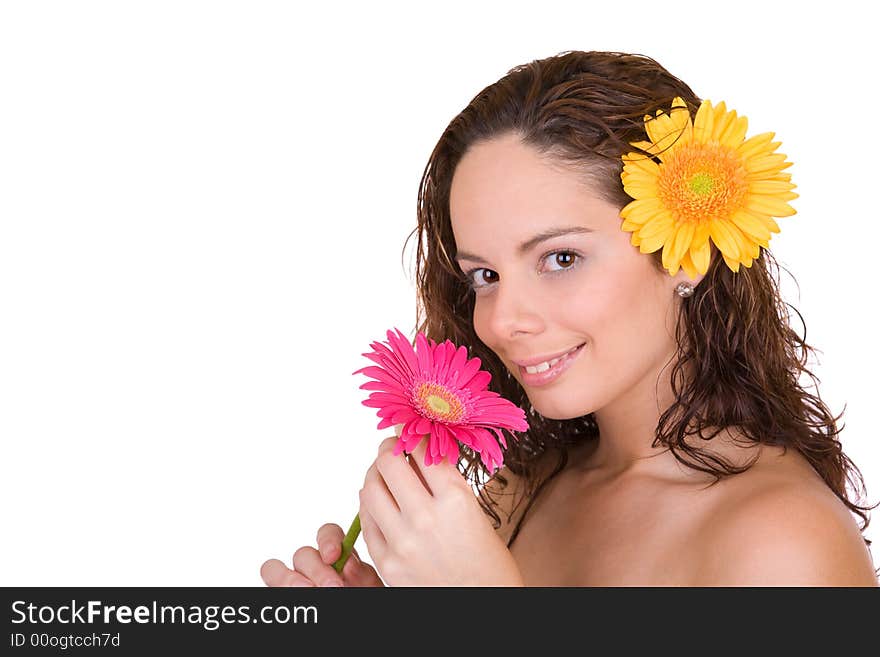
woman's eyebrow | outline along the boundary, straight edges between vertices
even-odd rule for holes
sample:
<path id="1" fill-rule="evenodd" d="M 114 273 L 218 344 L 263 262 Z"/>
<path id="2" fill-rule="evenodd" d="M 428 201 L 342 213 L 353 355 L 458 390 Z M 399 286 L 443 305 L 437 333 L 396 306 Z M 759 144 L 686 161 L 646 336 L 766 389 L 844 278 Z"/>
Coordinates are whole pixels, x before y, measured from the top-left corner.
<path id="1" fill-rule="evenodd" d="M 574 226 L 572 227 L 560 227 L 548 229 L 539 233 L 520 244 L 518 248 L 518 254 L 524 255 L 540 243 L 559 236 L 570 234 L 591 233 L 596 231 L 591 228 L 580 226 Z M 456 261 L 465 260 L 488 265 L 488 261 L 477 255 L 464 251 L 458 250 L 455 256 Z"/>

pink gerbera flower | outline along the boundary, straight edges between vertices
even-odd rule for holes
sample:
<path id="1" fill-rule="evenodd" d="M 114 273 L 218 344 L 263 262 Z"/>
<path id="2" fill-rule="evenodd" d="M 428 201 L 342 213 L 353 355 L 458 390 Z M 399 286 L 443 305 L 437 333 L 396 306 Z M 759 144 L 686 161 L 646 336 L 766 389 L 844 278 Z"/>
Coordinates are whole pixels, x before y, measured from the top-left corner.
<path id="1" fill-rule="evenodd" d="M 440 344 L 428 339 L 420 332 L 416 336 L 417 351 L 400 331 L 395 328 L 396 334 L 389 329 L 387 343 L 372 342 L 373 352 L 362 354 L 379 365 L 361 368 L 352 374 L 362 373 L 377 380 L 365 383 L 359 388 L 375 390 L 362 405 L 378 408 L 377 415 L 382 418 L 377 429 L 403 423 L 403 428 L 393 453 L 398 454 L 405 450 L 410 454 L 424 437 L 428 437 L 425 465 L 437 464 L 445 458 L 454 464 L 459 454 L 458 441 L 476 451 L 491 473 L 503 464 L 503 454 L 498 444 L 508 447 L 501 429 L 523 431 L 528 429 L 524 411 L 498 394 L 487 389 L 492 374 L 480 369 L 480 358 L 467 359 L 467 350 L 463 345 L 457 348 L 449 339 Z"/>

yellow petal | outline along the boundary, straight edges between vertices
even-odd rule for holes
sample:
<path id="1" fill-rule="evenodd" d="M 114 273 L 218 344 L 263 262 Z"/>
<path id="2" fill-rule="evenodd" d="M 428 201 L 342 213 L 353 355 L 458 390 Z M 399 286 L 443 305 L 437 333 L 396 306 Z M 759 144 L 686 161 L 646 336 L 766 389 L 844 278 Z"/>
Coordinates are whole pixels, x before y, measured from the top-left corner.
<path id="1" fill-rule="evenodd" d="M 639 236 L 643 240 L 659 234 L 668 234 L 674 226 L 674 222 L 670 214 L 667 213 L 657 216 L 643 225 L 639 229 Z"/>
<path id="2" fill-rule="evenodd" d="M 690 248 L 695 231 L 695 227 L 694 223 L 688 221 L 680 224 L 674 233 L 671 241 L 667 241 L 664 247 L 662 258 L 662 265 L 667 268 L 676 266 L 680 261 L 684 253 Z"/>
<path id="3" fill-rule="evenodd" d="M 745 203 L 746 209 L 753 213 L 768 215 L 775 217 L 780 217 L 791 216 L 797 212 L 784 201 L 773 196 L 750 194 Z"/>
<path id="4" fill-rule="evenodd" d="M 663 246 L 673 234 L 674 226 L 670 226 L 668 230 L 646 238 L 641 237 L 641 231 L 639 231 L 639 239 L 640 241 L 638 245 L 642 253 L 651 253 L 657 250 Z"/>
<path id="5" fill-rule="evenodd" d="M 645 122 L 645 127 L 649 137 L 660 153 L 668 150 L 682 138 L 683 130 L 676 127 L 676 123 L 666 114 L 658 113 L 657 117 L 651 120 Z"/>
<path id="6" fill-rule="evenodd" d="M 622 208 L 619 214 L 621 218 L 628 219 L 633 222 L 641 225 L 659 213 L 665 211 L 659 199 L 652 197 L 633 200 Z"/>
<path id="7" fill-rule="evenodd" d="M 693 279 L 697 277 L 698 273 L 697 268 L 694 264 L 688 252 L 686 252 L 683 256 L 680 263 L 682 269 L 685 271 L 689 278 Z"/>
<path id="8" fill-rule="evenodd" d="M 732 121 L 728 127 L 719 137 L 719 142 L 729 147 L 734 149 L 742 143 L 748 128 L 748 121 L 746 117 L 739 117 Z M 734 118 L 737 114 L 733 112 Z"/>
<path id="9" fill-rule="evenodd" d="M 659 173 L 659 165 L 649 157 L 641 153 L 632 152 L 623 156 L 624 166 L 623 173 L 630 173 L 635 174 L 637 172 L 656 177 Z"/>
<path id="10" fill-rule="evenodd" d="M 739 242 L 735 234 L 733 234 L 725 222 L 718 220 L 714 220 L 709 223 L 709 231 L 712 240 L 724 256 L 736 259 L 738 259 L 740 254 L 739 249 Z"/>
<path id="11" fill-rule="evenodd" d="M 672 102 L 672 107 L 670 115 L 675 127 L 676 132 L 681 134 L 680 142 L 690 141 L 692 137 L 692 123 L 690 113 L 684 100 L 679 97 L 675 97 Z"/>
<path id="12" fill-rule="evenodd" d="M 760 245 L 756 242 L 751 242 L 751 250 L 750 254 L 751 258 L 756 259 L 760 256 Z M 750 266 L 749 262 L 746 266 Z"/>
<path id="13" fill-rule="evenodd" d="M 749 192 L 759 194 L 764 194 L 773 195 L 779 193 L 783 193 L 795 188 L 794 184 L 784 181 L 763 179 L 754 181 L 749 184 Z"/>
<path id="14" fill-rule="evenodd" d="M 731 220 L 745 233 L 749 235 L 766 248 L 771 235 L 770 230 L 767 224 L 756 216 L 749 213 L 744 210 L 739 210 L 732 215 Z"/>
<path id="15" fill-rule="evenodd" d="M 754 240 L 740 229 L 735 223 L 726 219 L 720 218 L 717 221 L 721 222 L 735 238 L 739 251 L 740 261 L 754 250 Z"/>
<path id="16" fill-rule="evenodd" d="M 658 193 L 656 179 L 636 178 L 630 176 L 623 184 L 625 192 L 630 196 L 636 199 L 651 197 L 656 197 Z"/>
<path id="17" fill-rule="evenodd" d="M 714 115 L 711 104 L 708 100 L 704 100 L 699 108 L 694 121 L 693 136 L 694 140 L 701 143 L 705 143 L 710 140 L 713 132 Z"/>
<path id="18" fill-rule="evenodd" d="M 650 120 L 645 120 L 645 128 L 649 138 L 653 143 L 658 144 L 665 139 L 671 133 L 675 133 L 675 126 L 670 117 L 669 117 L 660 110 L 658 110 L 657 116 Z"/>
<path id="19" fill-rule="evenodd" d="M 737 147 L 737 152 L 741 157 L 746 158 L 765 152 L 766 146 L 776 134 L 772 132 L 766 132 L 750 137 Z M 773 148 L 771 148 L 766 152 L 772 152 Z"/>
<path id="20" fill-rule="evenodd" d="M 630 142 L 630 145 L 636 148 L 638 148 L 654 155 L 658 154 L 660 149 L 655 146 L 652 142 L 648 141 L 636 141 L 634 142 Z"/>
<path id="21" fill-rule="evenodd" d="M 748 173 L 759 173 L 768 172 L 777 173 L 784 168 L 786 156 L 780 153 L 756 156 L 745 160 L 744 165 Z"/>
<path id="22" fill-rule="evenodd" d="M 724 101 L 713 107 L 713 127 L 711 139 L 719 142 L 721 134 L 725 131 L 736 116 L 736 112 L 728 112 Z"/>
<path id="23" fill-rule="evenodd" d="M 781 171 L 792 166 L 793 162 L 786 162 L 774 168 L 761 169 L 754 171 L 747 171 L 746 180 L 750 182 L 757 180 L 767 180 L 776 179 L 776 176 L 783 175 Z M 748 164 L 748 160 L 743 163 Z"/>
<path id="24" fill-rule="evenodd" d="M 691 261 L 696 270 L 701 274 L 705 274 L 710 263 L 711 249 L 710 243 L 708 239 L 699 244 L 695 243 L 691 246 L 687 260 Z M 692 279 L 696 275 L 692 273 L 684 266 L 685 260 L 683 257 L 682 266 Z M 706 231 L 708 235 L 708 225 L 706 225 Z"/>
<path id="25" fill-rule="evenodd" d="M 722 258 L 723 256 L 725 262 L 732 271 L 737 272 L 739 271 L 739 265 L 740 265 L 739 261 L 733 258 L 730 258 L 722 253 Z"/>

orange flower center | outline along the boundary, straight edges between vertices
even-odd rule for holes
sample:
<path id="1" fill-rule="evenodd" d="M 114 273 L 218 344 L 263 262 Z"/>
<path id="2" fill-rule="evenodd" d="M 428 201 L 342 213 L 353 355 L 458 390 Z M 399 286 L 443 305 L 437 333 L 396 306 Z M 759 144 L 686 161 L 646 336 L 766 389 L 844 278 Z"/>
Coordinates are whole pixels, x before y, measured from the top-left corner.
<path id="1" fill-rule="evenodd" d="M 670 157 L 662 163 L 658 181 L 659 196 L 665 207 L 671 211 L 677 221 L 694 221 L 701 222 L 720 217 L 728 218 L 741 205 L 748 188 L 745 169 L 739 156 L 730 148 L 714 143 L 693 142 L 680 146 Z"/>
<path id="2" fill-rule="evenodd" d="M 414 405 L 425 418 L 451 423 L 457 422 L 464 418 L 466 411 L 465 406 L 457 396 L 445 387 L 434 382 L 425 382 L 414 388 Z"/>

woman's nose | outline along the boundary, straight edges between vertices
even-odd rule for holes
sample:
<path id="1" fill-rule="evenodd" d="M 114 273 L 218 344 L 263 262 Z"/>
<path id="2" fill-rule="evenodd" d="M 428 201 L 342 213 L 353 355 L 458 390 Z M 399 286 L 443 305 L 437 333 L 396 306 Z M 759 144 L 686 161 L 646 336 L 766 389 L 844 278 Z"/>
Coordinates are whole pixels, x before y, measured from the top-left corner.
<path id="1" fill-rule="evenodd" d="M 519 333 L 529 333 L 539 330 L 542 322 L 540 300 L 534 297 L 533 293 L 522 287 L 517 288 L 512 285 L 506 286 L 499 284 L 491 310 L 490 326 L 497 336 L 507 339 Z"/>

